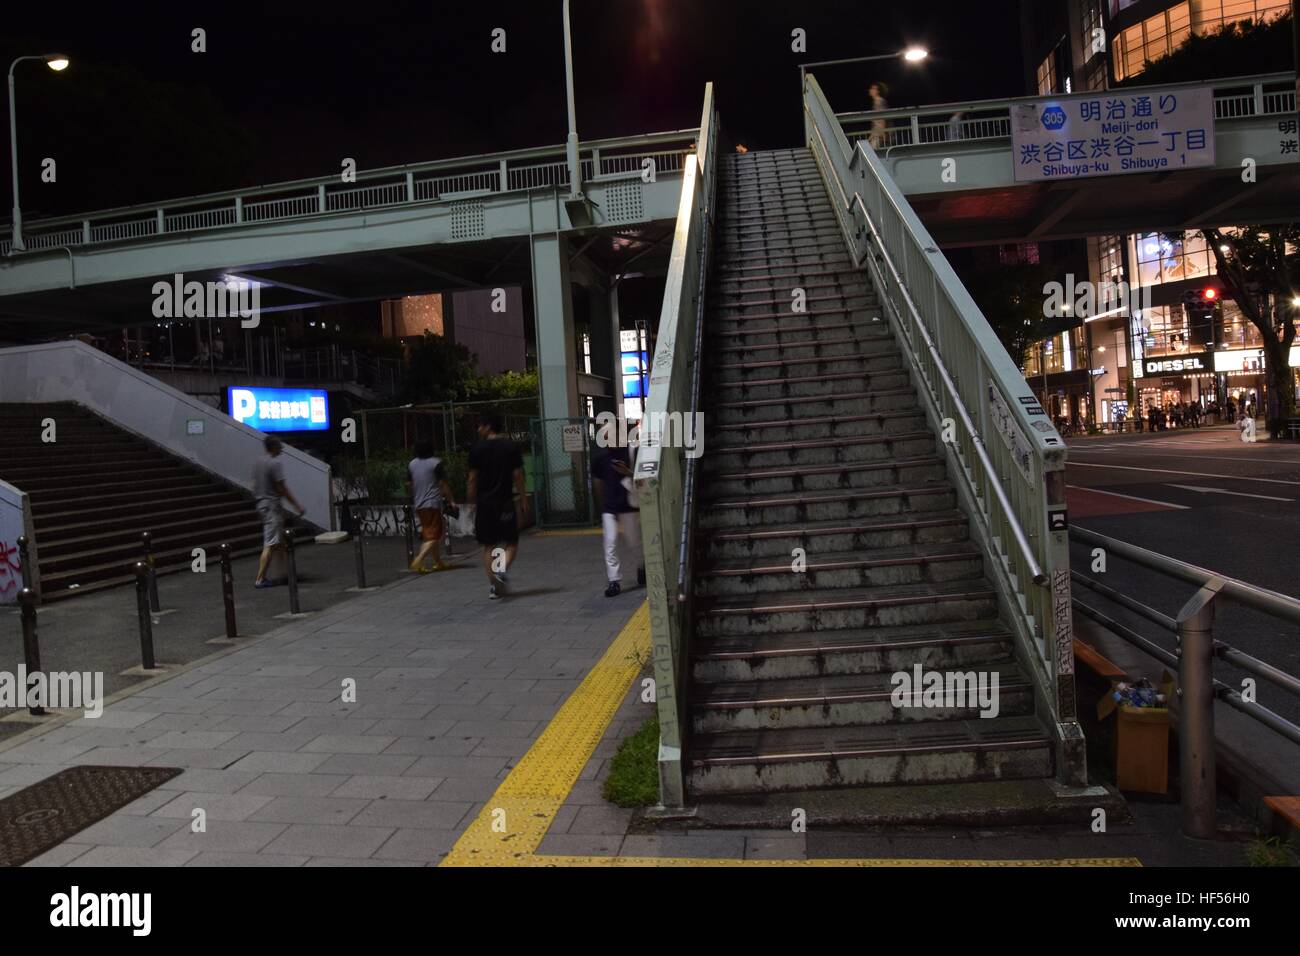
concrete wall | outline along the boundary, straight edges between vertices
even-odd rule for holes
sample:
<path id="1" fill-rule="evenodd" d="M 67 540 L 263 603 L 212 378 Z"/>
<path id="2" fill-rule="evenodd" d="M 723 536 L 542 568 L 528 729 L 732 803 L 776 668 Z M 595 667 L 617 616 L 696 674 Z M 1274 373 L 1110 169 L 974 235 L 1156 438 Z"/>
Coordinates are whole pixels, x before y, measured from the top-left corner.
<path id="1" fill-rule="evenodd" d="M 29 502 L 26 494 L 8 483 L 0 480 L 0 605 L 15 604 L 22 585 L 22 570 L 19 558 L 17 539 L 24 534 L 28 537 L 31 550 L 29 556 L 32 565 L 30 573 L 33 589 L 39 592 L 39 578 Z"/>
<path id="2" fill-rule="evenodd" d="M 237 422 L 225 414 L 92 347 L 76 340 L 0 350 L 0 402 L 30 403 L 71 401 L 82 405 L 121 428 L 134 433 L 205 470 L 232 483 L 250 488 L 253 465 L 263 454 L 262 433 Z M 329 467 L 324 462 L 286 446 L 282 457 L 286 483 L 306 510 L 307 521 L 330 530 L 334 524 Z M 189 422 L 201 423 L 202 434 L 190 434 Z"/>

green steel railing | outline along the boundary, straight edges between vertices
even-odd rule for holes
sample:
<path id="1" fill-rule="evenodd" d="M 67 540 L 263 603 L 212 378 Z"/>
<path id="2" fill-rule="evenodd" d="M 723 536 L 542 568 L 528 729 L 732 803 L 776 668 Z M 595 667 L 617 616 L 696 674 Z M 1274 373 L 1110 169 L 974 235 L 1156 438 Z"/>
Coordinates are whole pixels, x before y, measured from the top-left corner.
<path id="1" fill-rule="evenodd" d="M 635 471 L 647 573 L 647 586 L 657 707 L 660 726 L 660 804 L 671 809 L 684 806 L 684 785 L 681 760 L 689 669 L 689 646 L 692 627 L 689 600 L 682 600 L 679 586 L 684 568 L 689 564 L 693 462 L 682 442 L 664 442 L 665 435 L 682 436 L 682 428 L 660 425 L 695 421 L 698 399 L 698 376 L 705 277 L 717 160 L 717 116 L 712 84 L 706 86 L 698 149 L 686 165 L 645 409 L 645 417 Z"/>

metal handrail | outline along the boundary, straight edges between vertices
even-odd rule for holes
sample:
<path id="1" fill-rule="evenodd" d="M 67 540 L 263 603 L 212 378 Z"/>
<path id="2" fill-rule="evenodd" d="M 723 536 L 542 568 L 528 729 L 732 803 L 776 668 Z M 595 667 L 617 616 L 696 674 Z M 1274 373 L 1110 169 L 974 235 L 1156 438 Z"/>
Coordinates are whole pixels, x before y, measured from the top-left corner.
<path id="1" fill-rule="evenodd" d="M 1199 586 L 1203 586 L 1218 578 L 1225 581 L 1221 594 L 1238 602 L 1300 625 L 1300 600 L 1274 591 L 1256 586 L 1165 555 L 1082 528 L 1074 527 L 1070 533 L 1073 538 L 1105 548 L 1109 552 Z"/>
<path id="2" fill-rule="evenodd" d="M 698 420 L 702 365 L 704 316 L 705 312 L 708 272 L 712 248 L 712 233 L 715 222 L 714 203 L 716 194 L 718 123 L 716 107 L 709 118 L 700 138 L 699 155 L 705 158 L 704 176 L 706 193 L 699 263 L 699 287 L 697 291 L 696 326 L 691 360 L 693 364 L 689 412 L 692 423 Z M 677 600 L 680 605 L 687 604 L 694 559 L 694 534 L 699 455 L 687 456 L 683 484 L 683 523 L 679 553 Z"/>
<path id="3" fill-rule="evenodd" d="M 235 189 L 151 203 L 144 203 L 25 222 L 24 237 L 35 241 L 48 236 L 56 229 L 62 244 L 78 247 L 256 225 L 314 216 L 355 212 L 360 209 L 456 200 L 462 197 L 454 193 L 421 197 L 419 189 L 449 174 L 490 178 L 492 184 L 477 195 L 496 195 L 521 192 L 538 186 L 511 182 L 513 173 L 542 167 L 510 165 L 528 160 L 551 159 L 550 165 L 563 173 L 559 181 L 567 182 L 564 145 L 488 153 L 356 172 L 356 182 L 342 183 L 339 174 L 286 181 L 244 189 Z M 614 151 L 638 150 L 687 156 L 700 131 L 688 129 L 585 142 L 583 165 L 595 180 L 619 179 L 642 175 L 638 164 L 634 170 L 605 173 L 602 166 L 623 156 Z M 283 214 L 247 218 L 248 209 L 268 197 L 274 202 L 306 204 Z M 0 250 L 14 258 L 49 252 L 49 241 L 22 252 L 9 249 L 9 240 L 2 240 Z M 395 201 L 385 194 L 370 202 L 365 189 L 399 188 L 408 195 Z M 114 227 L 140 227 L 127 235 L 95 236 L 95 231 Z M 211 221 L 169 226 L 167 220 L 186 216 Z M 356 203 L 331 204 L 330 200 L 343 196 L 358 198 Z"/>
<path id="4" fill-rule="evenodd" d="M 1291 694 L 1300 696 L 1300 678 L 1213 638 L 1214 603 L 1222 597 L 1294 623 L 1300 623 L 1300 600 L 1081 528 L 1073 528 L 1070 535 L 1077 542 L 1098 547 L 1147 568 L 1196 585 L 1198 589 L 1173 620 L 1072 570 L 1073 579 L 1176 634 L 1178 648 L 1175 655 L 1091 606 L 1074 600 L 1074 608 L 1166 665 L 1175 667 L 1178 673 L 1180 770 L 1183 808 L 1183 831 L 1190 836 L 1205 838 L 1215 835 L 1216 791 L 1214 701 L 1220 700 L 1293 742 L 1300 745 L 1300 726 L 1241 694 L 1213 676 L 1212 665 L 1215 657 L 1263 678 Z"/>
<path id="5" fill-rule="evenodd" d="M 888 268 L 909 311 L 915 320 L 915 324 L 943 385 L 953 402 L 953 406 L 970 439 L 981 467 L 985 473 L 995 477 L 990 486 L 1004 512 L 1013 537 L 1025 560 L 1034 583 L 1045 588 L 1049 581 L 1041 566 L 1024 530 L 1015 516 L 1014 509 L 1000 481 L 996 480 L 997 471 L 987 453 L 984 442 L 971 419 L 964 402 L 909 293 L 860 194 L 854 191 L 852 203 L 857 204 L 879 251 L 880 258 Z M 911 344 L 900 336 L 900 344 L 911 351 Z M 887 300 L 897 316 L 898 309 L 892 300 Z M 880 268 L 870 259 L 877 272 Z"/>
<path id="6" fill-rule="evenodd" d="M 928 116 L 940 116 L 945 118 L 941 124 L 946 126 L 954 113 L 989 113 L 1006 110 L 1008 117 L 985 117 L 981 119 L 1008 118 L 1012 106 L 1028 103 L 1056 100 L 1060 96 L 1026 96 L 1018 97 L 960 101 L 914 107 L 906 107 L 883 110 L 860 110 L 837 113 L 836 117 L 842 125 L 881 121 L 921 119 Z M 1224 91 L 1255 87 L 1289 84 L 1290 92 L 1294 95 L 1296 76 L 1294 72 L 1273 73 L 1145 86 L 1123 87 L 1105 91 L 1094 91 L 1100 96 L 1130 96 L 1144 89 L 1186 89 L 1210 87 Z M 1236 117 L 1220 117 L 1220 119 L 1243 119 L 1294 111 L 1285 109 L 1263 110 Z M 1216 102 L 1235 98 L 1225 91 L 1222 96 L 1215 96 Z M 897 145 L 926 145 L 915 143 L 901 143 Z M 1006 138 L 1002 137 L 978 137 L 983 138 Z M 1090 91 L 1081 91 L 1078 96 Z M 893 129 L 906 128 L 900 125 Z"/>

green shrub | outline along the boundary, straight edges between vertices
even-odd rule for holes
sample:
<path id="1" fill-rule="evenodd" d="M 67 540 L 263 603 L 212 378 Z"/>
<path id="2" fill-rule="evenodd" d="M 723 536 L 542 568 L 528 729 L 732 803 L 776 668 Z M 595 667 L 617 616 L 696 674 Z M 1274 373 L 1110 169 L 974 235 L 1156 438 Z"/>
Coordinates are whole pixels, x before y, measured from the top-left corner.
<path id="1" fill-rule="evenodd" d="M 622 808 L 656 805 L 659 801 L 658 758 L 659 727 L 657 716 L 648 721 L 635 733 L 623 741 L 611 762 L 610 771 L 603 785 L 603 796 Z"/>

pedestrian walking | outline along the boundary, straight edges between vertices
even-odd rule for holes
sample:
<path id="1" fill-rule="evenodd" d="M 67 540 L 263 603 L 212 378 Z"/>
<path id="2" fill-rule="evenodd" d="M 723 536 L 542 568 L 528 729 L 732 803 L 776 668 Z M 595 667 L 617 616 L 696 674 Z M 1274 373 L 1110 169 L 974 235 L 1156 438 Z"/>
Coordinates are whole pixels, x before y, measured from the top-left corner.
<path id="1" fill-rule="evenodd" d="M 408 465 L 407 487 L 411 496 L 414 513 L 418 516 L 421 531 L 422 547 L 409 566 L 412 571 L 423 573 L 447 570 L 449 566 L 441 560 L 440 546 L 445 532 L 443 514 L 444 508 L 456 506 L 442 460 L 434 456 L 432 442 L 422 441 L 416 444 L 415 456 Z M 425 568 L 425 562 L 432 551 L 436 557 L 432 568 Z"/>
<path id="2" fill-rule="evenodd" d="M 480 417 L 478 433 L 480 439 L 470 452 L 466 501 L 475 505 L 475 538 L 483 547 L 483 566 L 489 582 L 489 599 L 496 600 L 507 594 L 509 585 L 508 572 L 518 553 L 519 528 L 527 521 L 529 505 L 527 500 L 522 456 L 518 447 L 504 432 L 503 418 L 497 413 L 486 413 Z"/>
<path id="3" fill-rule="evenodd" d="M 602 520 L 603 542 L 607 582 L 605 597 L 613 598 L 622 592 L 622 565 L 619 552 L 619 542 L 621 537 L 638 568 L 638 585 L 645 586 L 645 571 L 641 546 L 638 504 L 632 479 L 634 459 L 628 448 L 614 447 L 605 449 L 592 460 L 591 473 Z"/>
<path id="4" fill-rule="evenodd" d="M 868 94 L 871 102 L 870 111 L 878 112 L 890 109 L 886 97 L 890 89 L 887 85 L 877 81 L 869 87 Z M 872 120 L 869 142 L 873 149 L 880 149 L 885 146 L 887 138 L 887 122 L 883 118 Z"/>
<path id="5" fill-rule="evenodd" d="M 260 589 L 285 584 L 283 579 L 268 579 L 267 575 L 273 555 L 284 550 L 285 513 L 282 500 L 287 500 L 297 511 L 300 516 L 306 512 L 293 495 L 284 480 L 283 466 L 279 459 L 283 446 L 278 439 L 268 436 L 264 439 L 265 456 L 254 465 L 253 490 L 257 510 L 263 526 L 263 545 L 254 587 Z"/>

